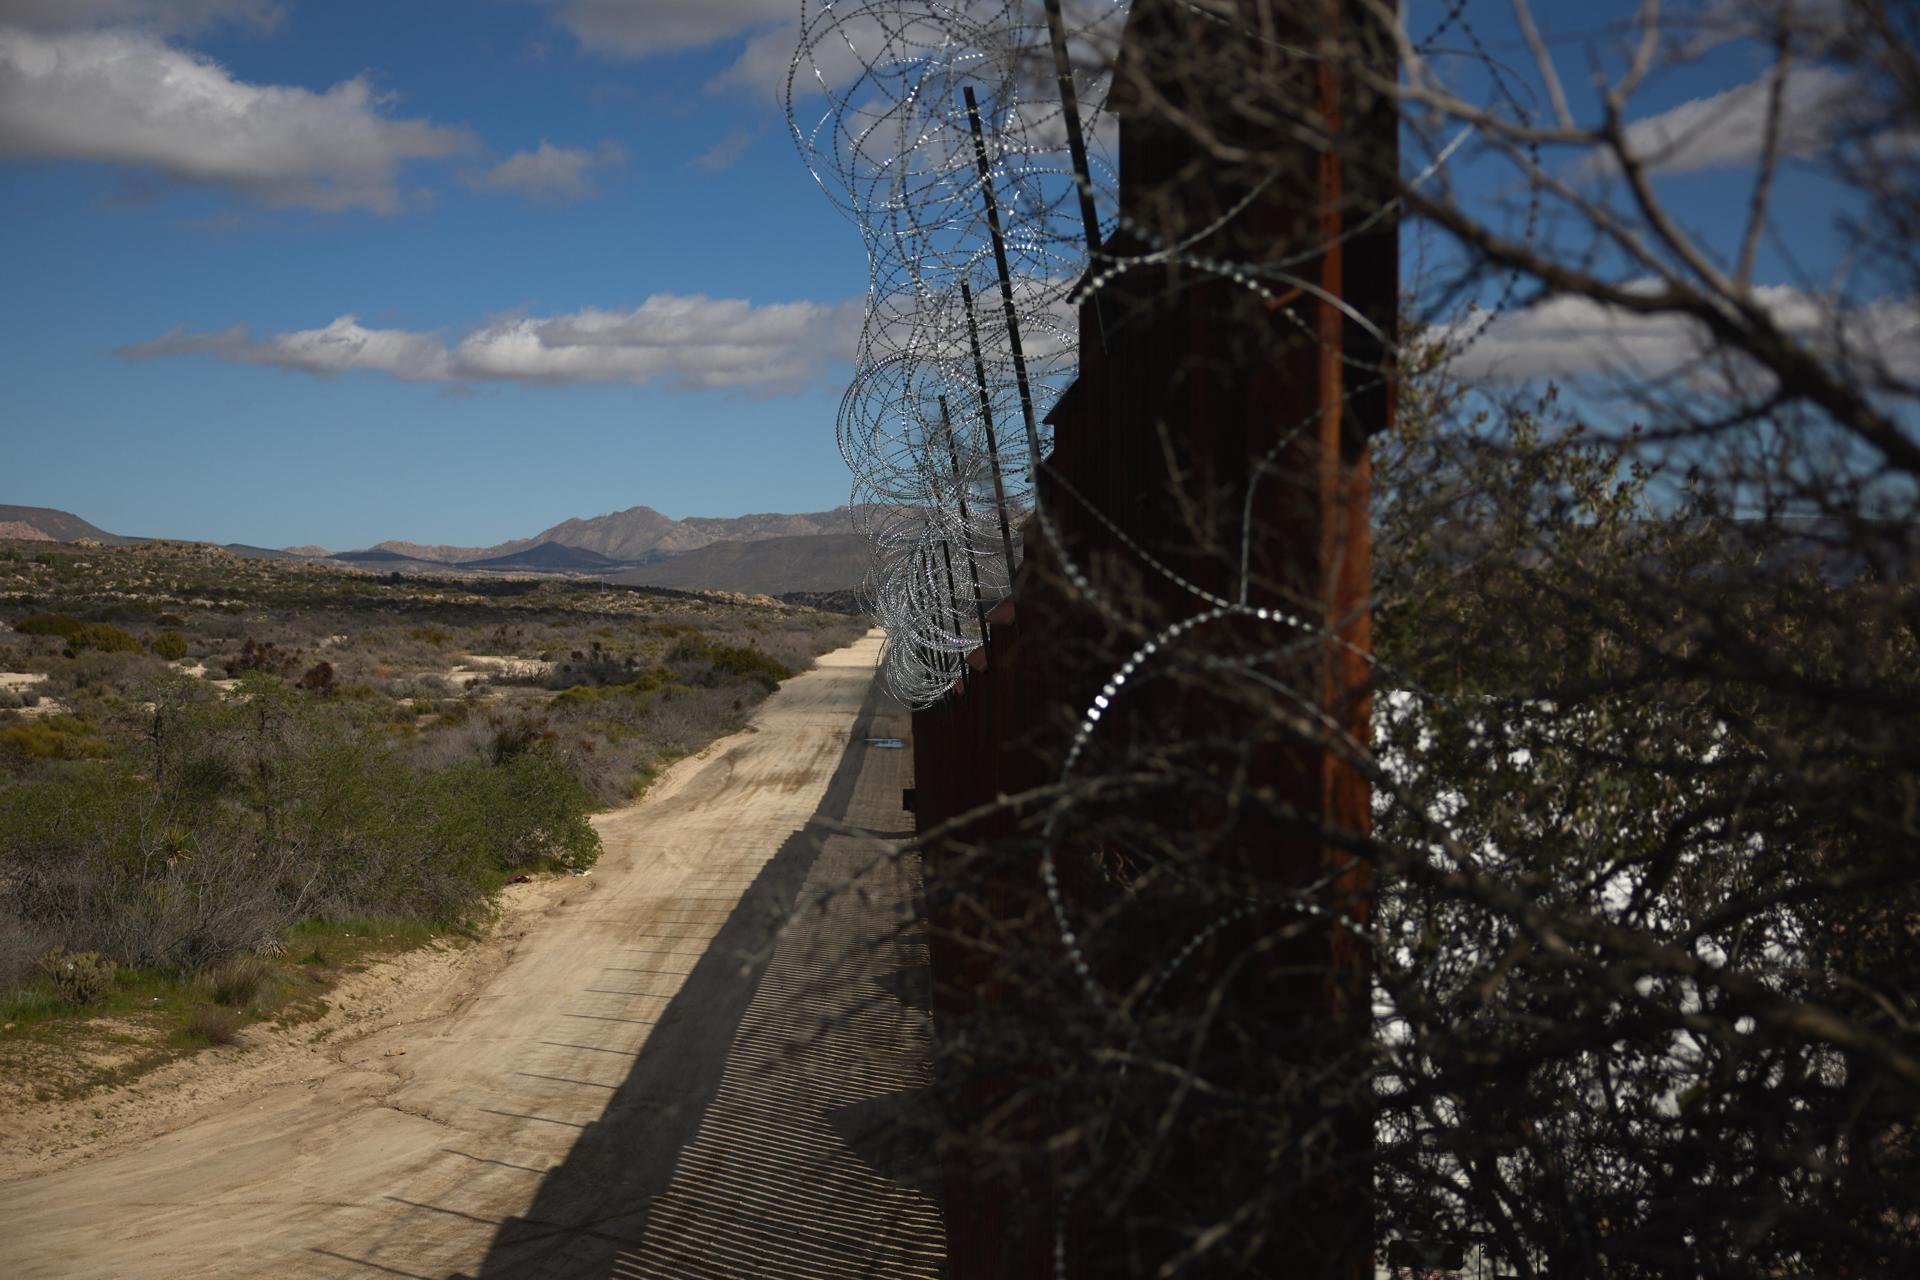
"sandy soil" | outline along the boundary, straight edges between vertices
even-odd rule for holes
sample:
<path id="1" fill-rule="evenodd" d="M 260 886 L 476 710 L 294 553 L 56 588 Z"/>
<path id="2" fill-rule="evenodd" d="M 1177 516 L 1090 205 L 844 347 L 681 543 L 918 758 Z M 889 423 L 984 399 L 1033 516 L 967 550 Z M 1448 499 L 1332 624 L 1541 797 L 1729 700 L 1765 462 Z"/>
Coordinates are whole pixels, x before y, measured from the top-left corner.
<path id="1" fill-rule="evenodd" d="M 355 1041 L 393 1027 L 441 1001 L 450 1007 L 501 969 L 539 918 L 592 879 L 558 876 L 504 890 L 500 917 L 484 939 L 474 944 L 442 943 L 382 959 L 343 979 L 327 996 L 327 1014 L 286 1030 L 261 1023 L 245 1030 L 237 1046 L 206 1050 L 145 1073 L 132 1083 L 96 1091 L 72 1100 L 38 1101 L 36 1080 L 25 1075 L 0 1081 L 0 1185 L 46 1174 L 180 1130 L 251 1094 L 276 1085 L 313 1082 L 337 1068 Z M 154 1037 L 150 1028 L 95 1022 L 86 1047 L 89 1072 L 97 1074 L 143 1056 Z M 59 1079 L 59 1064 L 48 1063 L 44 1074 Z"/>
<path id="2" fill-rule="evenodd" d="M 0 689 L 12 692 L 33 692 L 48 678 L 42 673 L 30 673 L 0 672 Z M 49 695 L 42 694 L 35 706 L 15 709 L 22 718 L 33 719 L 65 714 L 67 710 L 65 704 Z"/>
<path id="3" fill-rule="evenodd" d="M 524 679 L 544 675 L 552 671 L 556 664 L 551 661 L 534 658 L 510 658 L 486 655 L 467 655 L 462 663 L 438 674 L 456 688 L 464 688 L 468 680 L 483 680 L 495 676 Z"/>
<path id="4" fill-rule="evenodd" d="M 122 1096 L 0 1120 L 0 1276 L 434 1276 L 625 1275 L 932 1275 L 939 1264 L 938 1217 L 924 1179 L 876 1137 L 925 1086 L 924 1000 L 901 995 L 924 956 L 900 940 L 911 927 L 912 869 L 884 853 L 906 822 L 897 809 L 906 753 L 866 746 L 866 736 L 900 736 L 905 716 L 874 693 L 875 633 L 781 687 L 745 731 L 672 768 L 639 805 L 595 819 L 607 851 L 594 875 L 523 888 L 492 938 L 463 950 L 433 950 L 373 969 L 339 991 L 328 1019 L 165 1068 Z M 791 1057 L 800 1010 L 860 1031 L 850 1056 L 844 1036 L 817 1038 L 846 1061 Z M 709 1272 L 715 1215 L 764 1261 Z M 795 1214 L 837 1225 L 815 1259 L 788 1219 Z M 752 1196 L 783 1185 L 776 1217 L 739 1226 Z M 829 835 L 815 817 L 864 823 L 871 839 Z M 743 1195 L 715 1193 L 715 1169 L 745 1179 Z M 767 1241 L 781 1242 L 792 1263 L 766 1262 Z M 830 941 L 838 969 L 819 958 Z"/>

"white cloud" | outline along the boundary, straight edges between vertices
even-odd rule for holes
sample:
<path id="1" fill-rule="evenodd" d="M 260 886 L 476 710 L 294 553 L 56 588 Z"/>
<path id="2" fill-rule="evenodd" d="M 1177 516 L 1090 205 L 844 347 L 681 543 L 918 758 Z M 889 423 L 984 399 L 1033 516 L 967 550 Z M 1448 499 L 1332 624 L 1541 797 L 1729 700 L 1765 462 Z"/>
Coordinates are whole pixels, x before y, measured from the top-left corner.
<path id="1" fill-rule="evenodd" d="M 1599 374 L 1651 379 L 1688 374 L 1713 352 L 1707 333 L 1696 321 L 1673 315 L 1644 315 L 1576 297 L 1556 297 L 1521 311 L 1460 322 L 1449 341 L 1459 349 L 1449 364 L 1458 377 L 1498 382 L 1517 382 L 1543 378 L 1570 379 Z M 1841 308 L 1833 300 L 1786 285 L 1756 287 L 1755 298 L 1784 332 L 1869 379 L 1883 372 L 1904 379 L 1920 379 L 1920 300 L 1886 299 Z"/>
<path id="2" fill-rule="evenodd" d="M 1624 131 L 1625 148 L 1652 172 L 1686 172 L 1751 164 L 1761 156 L 1766 137 L 1770 94 L 1770 79 L 1763 77 L 1717 94 L 1690 100 L 1661 113 L 1630 123 Z M 1850 75 L 1829 68 L 1808 66 L 1791 68 L 1784 79 L 1780 129 L 1781 154 L 1804 157 L 1825 147 L 1843 118 L 1857 89 Z M 1594 152 L 1580 167 L 1589 175 L 1610 172 L 1616 165 L 1610 153 Z"/>
<path id="3" fill-rule="evenodd" d="M 342 316 L 324 328 L 255 338 L 243 324 L 210 333 L 177 329 L 156 339 L 119 349 L 116 354 L 135 360 L 196 354 L 320 375 L 368 370 L 415 382 L 505 381 L 550 385 L 588 383 L 665 384 L 684 389 L 739 389 L 765 395 L 793 391 L 814 383 L 832 362 L 850 358 L 859 333 L 862 300 L 828 304 L 804 301 L 756 306 L 744 299 L 712 299 L 702 295 L 655 294 L 630 311 L 591 308 L 550 318 L 514 317 L 487 323 L 450 344 L 433 332 L 365 329 L 354 316 Z"/>
<path id="4" fill-rule="evenodd" d="M 740 90 L 752 95 L 776 101 L 783 100 L 796 49 L 797 32 L 789 26 L 759 33 L 751 38 L 739 58 L 708 85 L 709 90 Z M 860 60 L 848 43 L 836 40 L 821 47 L 818 53 L 836 82 L 859 72 Z M 795 74 L 797 86 L 804 90 L 813 84 L 809 66 L 803 65 Z M 870 47 L 880 47 L 876 26 L 876 37 Z"/>
<path id="5" fill-rule="evenodd" d="M 796 96 L 803 96 L 825 85 L 830 91 L 844 92 L 874 63 L 883 67 L 882 75 L 913 77 L 923 73 L 915 57 L 935 53 L 955 38 L 955 25 L 943 20 L 939 11 L 885 14 L 885 20 L 858 4 L 831 10 L 810 6 L 809 46 L 794 64 L 800 33 L 794 22 L 752 35 L 738 58 L 705 87 L 711 92 L 735 91 L 774 102 L 784 101 L 791 73 Z M 954 46 L 943 57 L 950 62 L 961 50 Z"/>
<path id="6" fill-rule="evenodd" d="M 0 26 L 46 31 L 67 31 L 107 25 L 135 26 L 169 34 L 182 34 L 228 24 L 266 32 L 278 27 L 285 18 L 291 0 L 0 0 Z"/>
<path id="7" fill-rule="evenodd" d="M 356 369 L 375 370 L 408 380 L 434 381 L 447 379 L 452 364 L 444 344 L 436 336 L 399 330 L 368 330 L 352 315 L 340 317 L 322 329 L 300 331 L 254 340 L 244 324 L 213 332 L 193 333 L 180 328 L 152 341 L 119 349 L 116 354 L 136 360 L 167 356 L 211 354 L 230 361 L 260 364 L 319 375 L 334 375 Z"/>
<path id="8" fill-rule="evenodd" d="M 726 38 L 776 24 L 791 25 L 799 10 L 798 0 L 561 0 L 556 17 L 588 51 L 616 58 L 636 59 L 704 46 Z"/>
<path id="9" fill-rule="evenodd" d="M 626 162 L 626 153 L 618 144 L 607 143 L 592 151 L 581 148 L 556 147 L 543 139 L 536 149 L 517 153 L 492 168 L 469 179 L 476 189 L 510 193 L 545 202 L 565 202 L 584 199 L 597 193 L 590 176 L 591 169 L 616 166 Z"/>
<path id="10" fill-rule="evenodd" d="M 753 140 L 753 133 L 746 129 L 736 129 L 691 162 L 693 166 L 707 172 L 719 172 L 730 168 L 740 160 Z"/>
<path id="11" fill-rule="evenodd" d="M 70 158 L 140 166 L 177 180 L 228 187 L 272 205 L 335 210 L 362 208 L 390 214 L 403 206 L 397 173 L 407 161 L 451 155 L 472 145 L 464 131 L 385 114 L 386 101 L 360 76 L 319 93 L 296 87 L 247 84 L 207 57 L 173 47 L 147 33 L 125 30 L 44 35 L 0 28 L 0 159 Z"/>

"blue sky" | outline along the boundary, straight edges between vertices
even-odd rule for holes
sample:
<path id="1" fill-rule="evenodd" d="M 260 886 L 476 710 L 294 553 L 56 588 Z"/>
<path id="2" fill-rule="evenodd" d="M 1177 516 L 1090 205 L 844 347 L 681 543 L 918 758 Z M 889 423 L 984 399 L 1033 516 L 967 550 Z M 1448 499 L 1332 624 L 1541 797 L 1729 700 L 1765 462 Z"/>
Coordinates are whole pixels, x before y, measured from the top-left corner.
<path id="1" fill-rule="evenodd" d="M 817 190 L 789 140 L 780 103 L 799 0 L 0 0 L 0 433 L 0 501 L 68 508 L 115 532 L 339 548 L 390 538 L 483 545 L 575 517 L 646 503 L 675 516 L 827 509 L 850 490 L 832 432 L 867 279 L 860 237 Z M 1712 243 L 1737 234 L 1742 104 L 1715 97 L 1751 84 L 1764 64 L 1737 42 L 1716 45 L 1650 82 L 1635 109 L 1658 122 L 1723 102 L 1711 128 L 1659 176 L 1680 214 Z M 1828 260 L 1834 193 L 1801 174 L 1780 193 L 1781 239 L 1764 248 L 1759 280 L 1806 290 Z M 1567 308 L 1487 334 L 1481 366 L 1563 373 L 1620 331 Z M 1635 5 L 1602 0 L 1578 7 L 1536 4 L 1544 24 L 1583 49 Z M 1474 0 L 1475 33 L 1511 67 L 1527 66 L 1506 0 Z M 1462 165 L 1468 192 L 1496 199 L 1503 179 Z M 1775 244 L 1798 244 L 1814 275 L 1796 275 Z M 1657 351 L 1672 334 L 1623 335 Z"/>
<path id="2" fill-rule="evenodd" d="M 99 139 L 0 164 L 0 273 L 11 301 L 0 317 L 0 431 L 6 439 L 4 501 L 65 507 L 113 530 L 270 544 L 358 545 L 384 536 L 485 544 L 568 518 L 645 503 L 674 515 L 825 509 L 845 501 L 850 482 L 833 443 L 833 414 L 846 377 L 847 303 L 865 289 L 859 237 L 818 192 L 788 139 L 774 81 L 718 83 L 776 4 L 734 5 L 715 42 L 688 48 L 582 41 L 563 7 L 512 0 L 410 0 L 406 3 L 97 3 L 107 21 L 68 21 L 95 0 L 22 5 L 6 0 L 0 19 L 30 20 L 20 43 L 119 39 L 118 58 L 199 60 L 240 86 L 289 86 L 316 95 L 364 77 L 366 107 L 330 114 L 322 101 L 288 104 L 338 132 L 376 122 L 420 123 L 427 140 L 366 138 L 361 149 L 427 150 L 392 163 L 316 160 L 275 175 L 271 158 L 244 156 L 210 180 L 149 142 L 158 164 L 83 158 Z M 696 351 L 675 351 L 646 383 L 568 376 L 412 381 L 364 368 L 328 375 L 201 355 L 133 360 L 113 353 L 172 333 L 215 334 L 243 324 L 254 339 L 322 328 L 349 314 L 367 329 L 431 334 L 443 345 L 487 324 L 635 310 L 659 294 L 694 301 L 659 324 L 699 337 L 750 318 L 763 346 L 707 368 Z M 645 37 L 647 5 L 632 5 L 633 28 Z M 762 313 L 782 302 L 813 308 L 798 314 Z"/>

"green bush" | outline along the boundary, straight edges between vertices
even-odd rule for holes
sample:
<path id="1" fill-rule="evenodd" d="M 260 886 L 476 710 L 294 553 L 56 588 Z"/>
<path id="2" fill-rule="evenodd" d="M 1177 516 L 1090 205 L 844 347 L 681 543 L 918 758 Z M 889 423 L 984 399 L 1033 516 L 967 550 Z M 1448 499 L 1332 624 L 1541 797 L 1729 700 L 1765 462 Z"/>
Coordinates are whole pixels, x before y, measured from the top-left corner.
<path id="1" fill-rule="evenodd" d="M 115 986 L 116 966 L 95 952 L 68 952 L 64 946 L 55 946 L 40 959 L 37 967 L 47 976 L 64 999 L 75 1005 L 88 1004 L 109 994 Z"/>
<path id="2" fill-rule="evenodd" d="M 175 630 L 166 630 L 156 636 L 150 647 L 153 654 L 168 661 L 176 661 L 186 658 L 188 651 L 186 640 Z"/>
<path id="3" fill-rule="evenodd" d="M 96 735 L 90 722 L 71 717 L 61 716 L 0 728 L 0 765 L 18 769 L 38 760 L 75 760 L 103 757 L 111 753 L 110 743 Z"/>
<path id="4" fill-rule="evenodd" d="M 763 680 L 770 679 L 774 684 L 792 677 L 793 671 L 784 664 L 754 648 L 716 644 L 707 646 L 706 659 L 716 669 L 735 677 Z"/>
<path id="5" fill-rule="evenodd" d="M 144 652 L 145 647 L 136 636 L 120 627 L 105 622 L 84 625 L 67 638 L 68 649 L 75 653 L 88 650 L 110 653 L 122 652 L 137 653 Z"/>
<path id="6" fill-rule="evenodd" d="M 582 707 L 610 699 L 638 699 L 643 701 L 670 683 L 673 676 L 672 670 L 664 666 L 655 666 L 642 672 L 635 678 L 627 682 L 597 685 L 589 684 L 576 684 L 562 691 L 549 701 L 549 707 L 555 709 Z"/>
<path id="7" fill-rule="evenodd" d="M 104 766 L 54 771 L 0 788 L 0 875 L 12 913 L 61 941 L 129 964 L 209 970 L 217 1000 L 249 1000 L 246 961 L 230 959 L 268 944 L 299 920 L 368 917 L 468 925 L 485 913 L 501 870 L 546 863 L 585 868 L 600 852 L 586 788 L 544 734 L 494 764 L 475 759 L 449 768 L 424 769 L 408 761 L 361 708 L 297 696 L 280 680 L 249 673 L 245 701 L 169 702 L 146 749 Z"/>
<path id="8" fill-rule="evenodd" d="M 596 862 L 602 846 L 588 819 L 592 797 L 551 745 L 523 751 L 497 764 L 472 763 L 433 775 L 439 842 L 476 853 L 489 871 L 508 871 L 549 862 L 582 871 Z"/>
<path id="9" fill-rule="evenodd" d="M 66 640 L 82 629 L 86 624 L 68 615 L 56 613 L 36 613 L 16 623 L 13 629 L 22 634 L 40 636 L 54 636 Z"/>
<path id="10" fill-rule="evenodd" d="M 784 664 L 756 648 L 704 641 L 692 637 L 680 639 L 667 654 L 670 663 L 704 665 L 707 677 L 700 682 L 714 688 L 727 679 L 753 681 L 770 693 L 783 680 L 790 678 L 795 673 Z"/>

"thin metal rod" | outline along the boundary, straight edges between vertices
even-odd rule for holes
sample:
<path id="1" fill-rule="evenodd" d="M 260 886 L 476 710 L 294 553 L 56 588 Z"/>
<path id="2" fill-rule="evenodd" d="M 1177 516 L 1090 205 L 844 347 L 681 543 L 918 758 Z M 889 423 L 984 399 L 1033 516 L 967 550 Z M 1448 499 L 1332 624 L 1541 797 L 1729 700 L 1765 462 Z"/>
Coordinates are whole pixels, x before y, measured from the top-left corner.
<path id="1" fill-rule="evenodd" d="M 962 635 L 959 604 L 951 557 L 951 539 L 943 539 L 940 543 L 948 590 L 949 616 L 956 639 Z M 957 655 L 957 665 L 964 665 L 964 655 Z"/>
<path id="2" fill-rule="evenodd" d="M 1069 150 L 1087 244 L 1090 274 L 1100 251 L 1102 240 L 1085 140 L 1077 104 L 1077 93 L 1072 74 L 1060 0 L 1044 0 L 1068 139 Z M 1103 353 L 1108 349 L 1102 294 L 1095 290 L 1090 298 L 1094 326 Z"/>
<path id="3" fill-rule="evenodd" d="M 1031 481 L 1037 490 L 1041 459 L 1037 425 L 1020 334 L 1008 261 L 984 138 L 982 124 L 971 84 L 963 86 L 992 244 L 998 273 L 1003 306 L 1029 448 Z"/>
<path id="4" fill-rule="evenodd" d="M 965 496 L 965 486 L 960 465 L 946 396 L 942 395 L 937 398 L 956 486 L 956 495 L 963 529 L 970 529 L 970 523 Z M 977 564 L 969 549 L 967 560 L 978 618 L 980 642 L 984 650 L 988 640 L 988 625 L 986 619 L 986 609 Z"/>
<path id="5" fill-rule="evenodd" d="M 1010 589 L 1017 567 L 1011 537 L 1007 502 L 997 450 L 991 403 L 974 313 L 973 296 L 967 282 L 962 278 L 961 290 L 966 316 L 981 416 L 988 446 L 989 458 Z"/>
<path id="6" fill-rule="evenodd" d="M 1079 197 L 1080 208 L 1090 256 L 1097 253 L 1101 244 L 1100 226 L 1094 199 L 1085 141 L 1077 105 L 1077 94 L 1071 70 L 1060 0 L 1045 0 L 1045 9 L 1051 36 L 1052 49 L 1065 121 L 1069 150 Z"/>
<path id="7" fill-rule="evenodd" d="M 919 549 L 918 556 L 922 577 L 930 593 L 937 594 L 937 580 L 934 573 L 929 549 L 923 543 Z M 940 654 L 931 643 L 923 642 L 919 646 L 922 661 L 929 670 L 936 667 Z"/>

